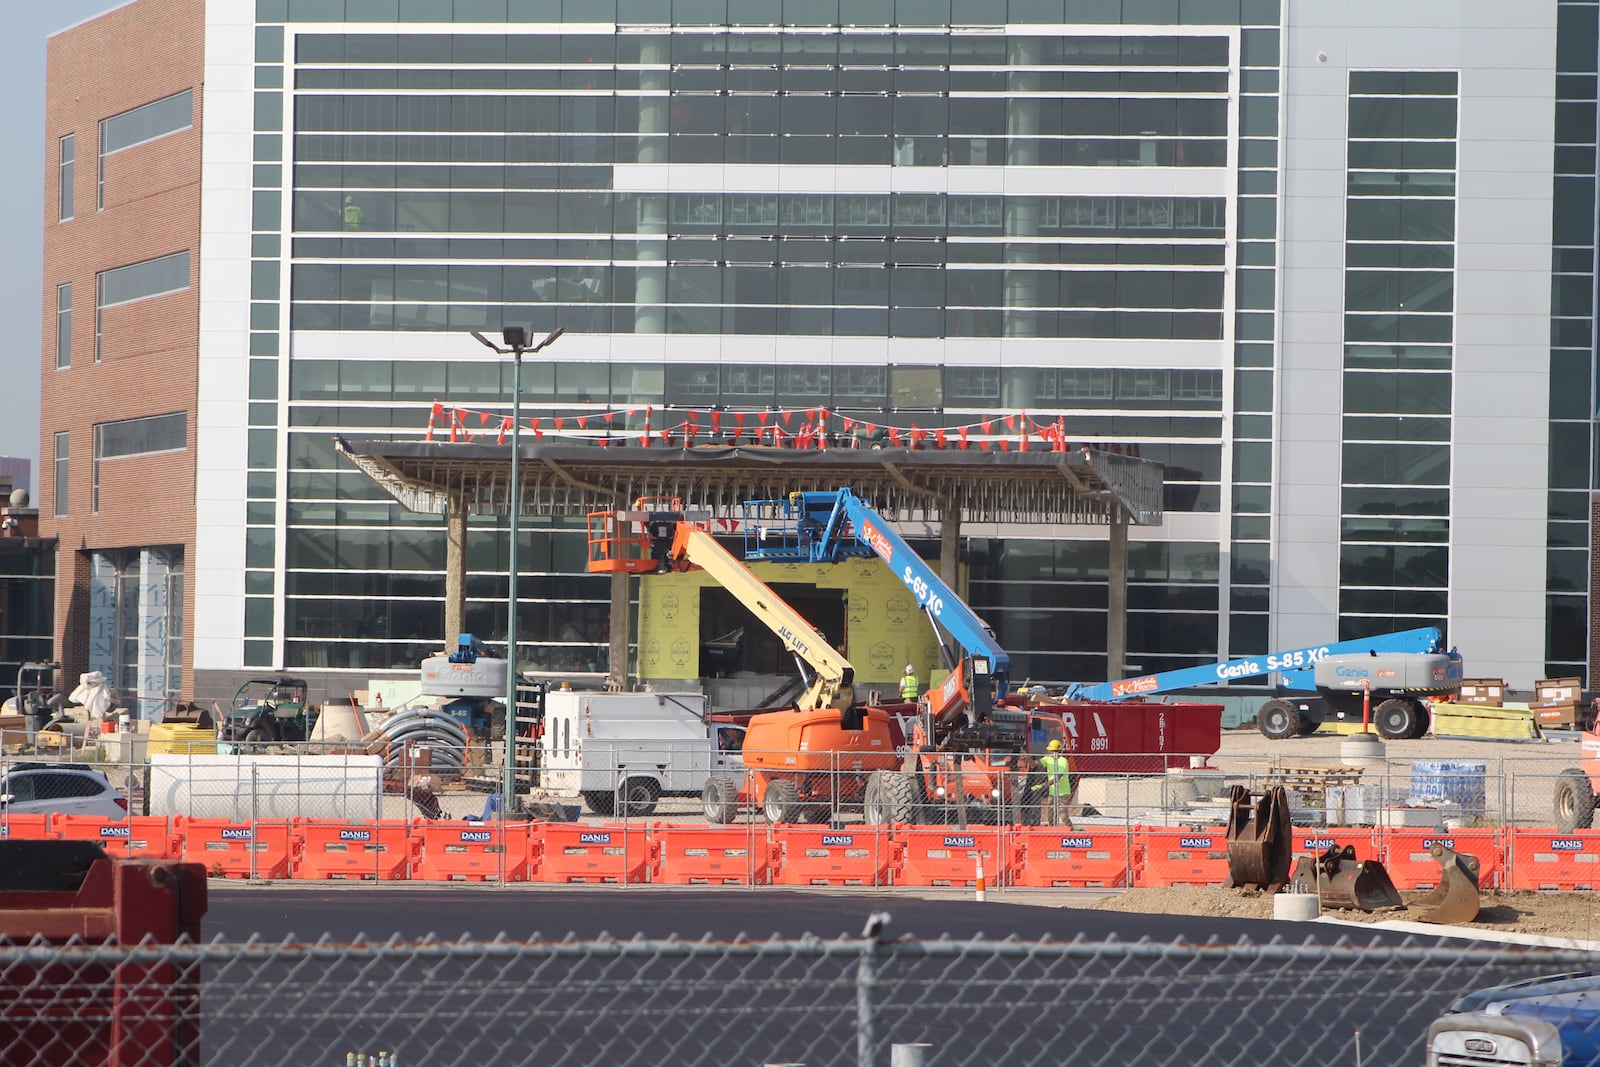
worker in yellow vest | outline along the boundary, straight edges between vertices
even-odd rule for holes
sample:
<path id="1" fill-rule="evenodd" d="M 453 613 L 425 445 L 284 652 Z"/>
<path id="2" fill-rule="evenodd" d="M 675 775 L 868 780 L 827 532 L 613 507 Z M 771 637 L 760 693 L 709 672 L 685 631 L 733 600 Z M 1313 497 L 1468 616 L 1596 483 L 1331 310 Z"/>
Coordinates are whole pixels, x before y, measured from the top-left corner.
<path id="1" fill-rule="evenodd" d="M 902 701 L 909 702 L 916 702 L 920 691 L 920 682 L 915 672 L 914 665 L 908 663 L 905 668 L 905 672 L 900 683 L 900 696 Z"/>
<path id="2" fill-rule="evenodd" d="M 354 196 L 345 196 L 342 214 L 343 229 L 349 231 L 356 231 L 361 230 L 364 219 L 364 211 L 355 201 Z"/>
<path id="3" fill-rule="evenodd" d="M 1069 803 L 1072 792 L 1069 759 L 1063 752 L 1063 745 L 1060 739 L 1052 739 L 1048 744 L 1046 754 L 1039 758 L 1039 763 L 1046 775 L 1046 780 L 1033 787 L 1035 791 L 1044 790 L 1045 800 L 1042 820 L 1048 825 L 1058 825 L 1073 829 L 1069 813 Z"/>

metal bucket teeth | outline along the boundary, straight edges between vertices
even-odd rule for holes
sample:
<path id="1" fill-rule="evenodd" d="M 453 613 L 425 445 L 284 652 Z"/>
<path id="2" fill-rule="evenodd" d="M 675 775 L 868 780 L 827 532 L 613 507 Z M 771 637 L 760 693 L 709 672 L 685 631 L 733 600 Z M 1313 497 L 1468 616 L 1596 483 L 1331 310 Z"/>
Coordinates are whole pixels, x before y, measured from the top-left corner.
<path id="1" fill-rule="evenodd" d="M 1272 788 L 1259 795 L 1259 801 L 1252 807 L 1253 794 L 1246 787 L 1234 786 L 1230 791 L 1230 811 L 1227 828 L 1227 843 L 1229 864 L 1228 887 L 1253 888 L 1273 894 L 1287 881 L 1292 857 L 1292 827 L 1286 791 L 1282 786 Z"/>
<path id="2" fill-rule="evenodd" d="M 1441 867 L 1440 880 L 1434 889 L 1415 906 L 1426 910 L 1418 917 L 1425 922 L 1447 924 L 1467 923 L 1476 919 L 1480 910 L 1479 861 L 1475 855 L 1456 852 L 1436 841 L 1430 847 L 1430 854 Z"/>

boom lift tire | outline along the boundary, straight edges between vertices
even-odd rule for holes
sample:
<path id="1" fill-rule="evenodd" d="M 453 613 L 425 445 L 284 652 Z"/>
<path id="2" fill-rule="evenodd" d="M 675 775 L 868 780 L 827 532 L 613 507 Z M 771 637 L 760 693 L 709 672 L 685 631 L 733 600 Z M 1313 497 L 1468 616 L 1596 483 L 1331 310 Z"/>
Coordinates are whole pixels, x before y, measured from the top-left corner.
<path id="1" fill-rule="evenodd" d="M 1593 821 L 1596 798 L 1589 778 L 1582 770 L 1569 768 L 1561 771 L 1556 783 L 1553 801 L 1555 826 L 1559 833 L 1568 833 L 1591 827 Z"/>
<path id="2" fill-rule="evenodd" d="M 768 783 L 763 799 L 763 809 L 768 822 L 774 825 L 792 823 L 798 820 L 800 805 L 797 785 L 791 780 L 779 778 Z"/>
<path id="3" fill-rule="evenodd" d="M 864 807 L 865 820 L 870 824 L 883 825 L 918 822 L 919 797 L 918 778 L 913 774 L 883 770 L 876 770 L 870 775 L 865 788 Z"/>
<path id="4" fill-rule="evenodd" d="M 1302 716 L 1299 709 L 1290 701 L 1278 698 L 1266 701 L 1259 710 L 1257 718 L 1259 731 L 1269 739 L 1281 740 L 1295 735 Z"/>
<path id="5" fill-rule="evenodd" d="M 740 784 L 733 778 L 723 775 L 714 775 L 708 779 L 702 792 L 703 812 L 708 822 L 723 825 L 731 824 L 737 817 L 739 809 L 738 797 Z"/>
<path id="6" fill-rule="evenodd" d="M 587 791 L 582 794 L 584 802 L 590 811 L 598 815 L 609 816 L 615 813 L 615 795 L 609 791 Z"/>
<path id="7" fill-rule="evenodd" d="M 1393 698 L 1380 703 L 1373 711 L 1372 719 L 1378 733 L 1385 739 L 1393 740 L 1412 738 L 1420 721 L 1425 721 L 1415 703 L 1407 699 Z"/>
<path id="8" fill-rule="evenodd" d="M 647 817 L 655 812 L 659 792 L 659 785 L 649 778 L 629 778 L 624 781 L 618 792 L 617 803 L 618 813 L 628 818 L 640 818 Z"/>

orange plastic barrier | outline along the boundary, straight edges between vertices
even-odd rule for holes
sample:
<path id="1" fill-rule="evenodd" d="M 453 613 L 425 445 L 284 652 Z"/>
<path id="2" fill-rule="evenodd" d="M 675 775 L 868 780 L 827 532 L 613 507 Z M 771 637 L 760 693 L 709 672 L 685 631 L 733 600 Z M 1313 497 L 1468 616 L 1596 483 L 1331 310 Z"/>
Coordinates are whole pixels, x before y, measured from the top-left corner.
<path id="1" fill-rule="evenodd" d="M 409 831 L 414 842 L 410 870 L 411 880 L 434 881 L 526 882 L 531 878 L 530 823 L 483 823 L 418 821 L 412 823 Z"/>
<path id="2" fill-rule="evenodd" d="M 1318 828 L 1295 826 L 1292 832 L 1292 858 L 1307 854 L 1317 858 L 1331 848 L 1353 847 L 1359 860 L 1381 859 L 1381 844 L 1373 827 L 1340 827 Z M 1433 864 L 1436 871 L 1439 865 Z"/>
<path id="3" fill-rule="evenodd" d="M 0 838 L 8 838 L 38 840 L 46 839 L 52 836 L 48 831 L 47 827 L 49 816 L 41 813 L 36 815 L 7 815 L 0 818 Z"/>
<path id="4" fill-rule="evenodd" d="M 776 849 L 774 883 L 785 885 L 885 886 L 894 883 L 904 845 L 893 840 L 886 829 L 853 825 L 849 830 L 834 830 L 797 826 L 786 826 L 772 831 Z"/>
<path id="5" fill-rule="evenodd" d="M 1479 889 L 1499 888 L 1504 880 L 1503 850 L 1495 828 L 1449 830 L 1385 829 L 1380 832 L 1384 867 L 1394 885 L 1401 890 L 1428 889 L 1438 885 L 1441 868 L 1431 855 L 1430 846 L 1436 841 L 1459 853 L 1468 853 L 1479 858 Z"/>
<path id="6" fill-rule="evenodd" d="M 1036 887 L 1125 887 L 1132 884 L 1132 855 L 1127 831 L 1119 828 L 1098 828 L 1080 831 L 1061 828 L 1043 828 L 1020 831 L 1013 839 L 1012 884 Z"/>
<path id="7" fill-rule="evenodd" d="M 202 864 L 213 877 L 269 879 L 280 879 L 289 877 L 294 850 L 299 838 L 292 834 L 289 820 L 259 820 L 253 823 L 240 823 L 229 820 L 177 816 L 172 819 L 173 832 L 183 839 L 185 861 Z"/>
<path id="8" fill-rule="evenodd" d="M 654 850 L 654 868 L 649 881 L 664 884 L 770 885 L 780 858 L 780 848 L 769 838 L 766 828 L 751 825 L 723 827 L 667 826 L 657 823 L 649 829 L 648 840 Z"/>
<path id="9" fill-rule="evenodd" d="M 184 838 L 173 832 L 167 817 L 136 816 L 115 821 L 101 816 L 61 814 L 50 817 L 50 836 L 64 839 L 97 841 L 113 856 L 149 859 L 178 860 L 184 859 Z"/>
<path id="10" fill-rule="evenodd" d="M 535 824 L 531 832 L 535 857 L 533 878 L 545 883 L 647 883 L 655 864 L 655 846 L 644 828 L 636 825 L 610 824 L 600 826 L 566 823 Z"/>
<path id="11" fill-rule="evenodd" d="M 1011 873 L 1009 859 L 1002 852 L 999 832 L 992 829 L 920 829 L 896 827 L 892 836 L 903 848 L 894 884 L 925 886 L 975 886 L 978 861 L 982 860 L 985 880 L 988 887 L 1002 887 Z"/>
<path id="12" fill-rule="evenodd" d="M 1181 885 L 1223 885 L 1228 877 L 1228 858 L 1225 826 L 1200 829 L 1136 826 L 1134 830 L 1134 886 L 1155 887 Z"/>
<path id="13" fill-rule="evenodd" d="M 1510 829 L 1509 834 L 1509 887 L 1514 890 L 1593 890 L 1600 887 L 1600 831 L 1584 831 L 1562 834 L 1550 829 Z"/>
<path id="14" fill-rule="evenodd" d="M 294 831 L 300 841 L 292 869 L 292 878 L 312 880 L 342 879 L 353 880 L 405 880 L 421 844 L 421 838 L 412 834 L 410 824 L 404 821 L 389 821 L 354 823 L 335 820 L 313 820 L 299 819 L 294 821 Z"/>

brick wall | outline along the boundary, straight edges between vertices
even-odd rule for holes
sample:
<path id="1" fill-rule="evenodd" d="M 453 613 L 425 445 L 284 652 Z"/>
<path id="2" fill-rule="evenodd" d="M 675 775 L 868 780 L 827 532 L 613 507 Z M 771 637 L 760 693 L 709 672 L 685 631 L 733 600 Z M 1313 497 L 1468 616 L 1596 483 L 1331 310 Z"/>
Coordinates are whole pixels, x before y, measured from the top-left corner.
<path id="1" fill-rule="evenodd" d="M 139 0 L 51 38 L 47 46 L 41 420 L 42 469 L 37 492 L 43 534 L 60 538 L 55 605 L 57 654 L 69 683 L 88 668 L 88 553 L 95 549 L 163 545 L 182 545 L 187 570 L 191 571 L 195 539 L 195 437 L 197 385 L 201 127 L 205 0 Z M 90 512 L 93 426 L 98 423 L 178 411 L 188 412 L 189 448 L 184 452 L 114 460 L 101 465 L 99 510 Z M 104 208 L 96 210 L 99 120 L 186 89 L 194 90 L 194 126 L 117 153 L 107 159 Z M 185 250 L 192 254 L 189 289 L 106 310 L 102 324 L 102 363 L 95 363 L 95 278 L 100 271 Z M 56 286 L 69 281 L 73 284 L 71 368 L 56 369 Z M 59 222 L 59 137 L 75 134 L 74 218 Z M 68 515 L 55 517 L 54 434 L 70 432 Z M 184 620 L 193 620 L 194 582 L 185 580 Z M 192 683 L 192 648 L 185 644 L 184 691 Z"/>

